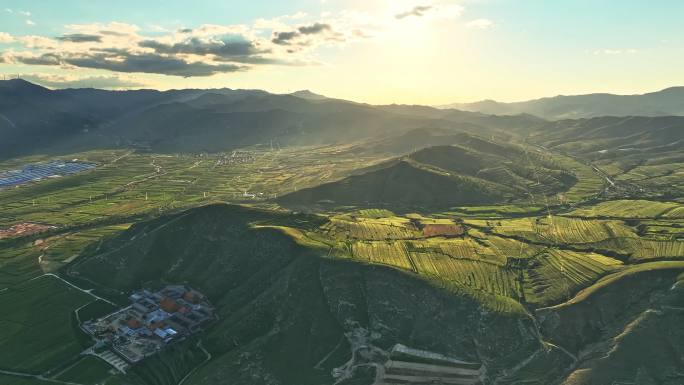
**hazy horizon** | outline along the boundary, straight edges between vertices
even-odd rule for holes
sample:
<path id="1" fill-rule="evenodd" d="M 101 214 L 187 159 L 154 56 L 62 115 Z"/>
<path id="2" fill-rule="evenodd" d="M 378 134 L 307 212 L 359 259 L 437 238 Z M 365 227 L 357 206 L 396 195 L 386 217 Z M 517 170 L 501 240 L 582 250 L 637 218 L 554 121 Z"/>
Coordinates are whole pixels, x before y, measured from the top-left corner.
<path id="1" fill-rule="evenodd" d="M 393 104 L 404 105 L 420 105 L 438 107 L 447 107 L 454 104 L 471 104 L 490 101 L 501 103 L 517 103 L 549 98 L 569 96 L 603 95 L 626 96 L 638 96 L 662 91 L 673 88 L 684 88 L 684 85 L 673 85 L 663 88 L 634 93 L 616 93 L 608 91 L 598 92 L 590 92 L 578 94 L 555 94 L 545 95 L 528 99 L 514 100 L 505 101 L 489 98 L 474 100 L 457 101 L 449 103 L 437 104 L 399 103 L 394 102 L 384 103 L 372 103 L 351 99 L 347 99 L 331 95 L 324 94 L 314 89 L 306 89 L 304 88 L 291 91 L 279 92 L 258 88 L 233 88 L 229 86 L 198 88 L 196 89 L 209 90 L 233 89 L 235 90 L 258 90 L 277 95 L 284 95 L 293 94 L 299 92 L 310 92 L 314 94 L 332 99 L 337 99 L 360 103 L 383 105 L 389 105 Z M 20 79 L 52 90 L 67 89 L 93 89 L 119 91 L 154 90 L 159 91 L 184 90 L 196 88 L 197 87 L 177 88 L 132 87 L 130 88 L 114 88 L 91 86 L 87 84 L 71 86 L 72 85 L 65 85 L 61 86 L 53 84 L 41 82 L 41 79 L 30 77 L 32 76 L 6 75 L 1 80 L 5 80 Z"/>

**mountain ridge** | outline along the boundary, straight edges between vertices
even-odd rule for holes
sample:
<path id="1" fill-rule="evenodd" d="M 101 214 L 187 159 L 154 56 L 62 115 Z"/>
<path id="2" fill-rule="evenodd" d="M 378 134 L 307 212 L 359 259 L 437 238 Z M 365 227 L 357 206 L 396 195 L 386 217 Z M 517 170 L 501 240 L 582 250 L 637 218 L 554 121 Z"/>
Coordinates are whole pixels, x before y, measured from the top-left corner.
<path id="1" fill-rule="evenodd" d="M 440 108 L 454 108 L 469 111 L 474 111 L 497 115 L 504 115 L 526 113 L 553 120 L 617 115 L 622 116 L 628 115 L 645 116 L 684 115 L 684 86 L 674 86 L 657 91 L 640 94 L 623 95 L 608 93 L 593 93 L 577 95 L 559 95 L 516 102 L 500 102 L 489 99 L 468 103 L 454 103 L 438 106 Z"/>

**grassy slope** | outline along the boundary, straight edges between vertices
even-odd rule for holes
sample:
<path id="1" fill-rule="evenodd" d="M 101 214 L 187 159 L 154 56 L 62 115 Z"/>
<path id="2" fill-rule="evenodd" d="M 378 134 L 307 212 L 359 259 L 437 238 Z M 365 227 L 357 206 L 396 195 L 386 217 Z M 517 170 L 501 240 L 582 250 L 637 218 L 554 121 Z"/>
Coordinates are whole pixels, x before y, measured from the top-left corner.
<path id="1" fill-rule="evenodd" d="M 204 291 L 218 307 L 222 319 L 201 339 L 214 358 L 189 379 L 189 384 L 213 384 L 229 377 L 234 384 L 253 383 L 255 375 L 266 383 L 276 379 L 287 384 L 331 384 L 330 370 L 348 361 L 351 353 L 343 333 L 361 329 L 376 333 L 369 341 L 383 350 L 398 342 L 455 355 L 467 359 L 486 359 L 494 371 L 517 360 L 522 352 L 530 352 L 538 347 L 529 317 L 518 313 L 480 312 L 478 301 L 466 292 L 446 291 L 424 280 L 389 268 L 320 258 L 327 249 L 301 246 L 279 230 L 253 227 L 249 223 L 286 224 L 291 218 L 276 214 L 231 206 L 215 205 L 192 210 L 184 214 L 136 225 L 101 249 L 115 251 L 102 255 L 93 250 L 71 269 L 112 288 L 127 289 L 138 287 L 143 282 L 153 283 L 186 281 Z M 306 224 L 306 218 L 300 218 L 299 225 Z M 331 351 L 329 358 L 315 367 Z M 514 327 L 519 321 L 523 328 Z"/>
<path id="2" fill-rule="evenodd" d="M 581 292 L 572 300 L 560 305 L 539 310 L 538 315 L 542 333 L 547 339 L 579 356 L 580 360 L 573 367 L 563 384 L 568 385 L 586 385 L 608 383 L 617 380 L 641 384 L 679 384 L 684 378 L 681 373 L 683 365 L 680 358 L 684 344 L 684 335 L 680 326 L 684 320 L 684 312 L 681 306 L 684 295 L 683 274 L 684 262 L 655 262 L 635 266 L 604 278 L 593 286 Z"/>
<path id="3" fill-rule="evenodd" d="M 468 206 L 507 202 L 513 200 L 532 199 L 546 197 L 545 202 L 555 202 L 557 193 L 568 192 L 562 200 L 580 200 L 598 192 L 602 182 L 585 166 L 565 157 L 552 155 L 535 148 L 502 144 L 462 134 L 457 145 L 449 146 L 444 145 L 425 148 L 404 157 L 362 170 L 355 176 L 305 189 L 280 197 L 278 201 L 282 204 L 308 208 L 318 203 L 326 207 L 357 206 L 379 206 L 391 209 L 444 209 L 460 205 Z"/>
<path id="4" fill-rule="evenodd" d="M 197 369 L 187 382 L 191 384 L 213 384 L 229 377 L 233 383 L 250 383 L 253 374 L 265 382 L 278 380 L 286 384 L 330 384 L 330 371 L 350 359 L 350 346 L 344 334 L 362 328 L 376 333 L 370 342 L 384 350 L 396 342 L 487 362 L 492 378 L 502 369 L 515 366 L 535 352 L 533 359 L 514 373 L 539 379 L 539 385 L 559 376 L 569 364 L 567 355 L 552 347 L 542 350 L 532 323 L 515 299 L 523 289 L 529 306 L 554 304 L 620 266 L 619 262 L 597 254 L 552 250 L 470 229 L 466 238 L 447 239 L 439 238 L 366 241 L 362 238 L 390 236 L 409 237 L 416 235 L 395 226 L 413 226 L 408 220 L 384 211 L 361 212 L 361 218 L 340 215 L 340 224 L 330 227 L 325 217 L 258 210 L 226 205 L 211 205 L 137 224 L 101 244 L 95 242 L 71 267 L 71 271 L 117 291 L 170 282 L 188 282 L 206 292 L 220 308 L 221 320 L 200 338 L 214 359 Z M 191 340 L 185 347 L 151 359 L 129 376 L 129 380 L 141 384 L 158 385 L 175 382 L 207 357 Z M 514 274 L 508 281 L 490 279 L 486 267 L 512 272 L 506 264 L 511 251 L 531 260 L 521 282 Z M 397 265 L 393 255 L 376 247 L 405 243 L 409 265 Z M 352 242 L 351 255 L 355 261 L 341 261 L 320 256 L 344 257 L 338 250 L 346 242 Z M 366 243 L 374 246 L 365 262 L 356 249 Z M 447 219 L 413 216 L 422 222 L 441 223 Z M 554 334 L 545 332 L 544 336 L 565 347 Z M 418 266 L 420 275 L 401 272 L 397 268 L 410 271 Z M 517 377 L 511 374 L 500 379 L 513 381 Z M 323 228 L 328 228 L 326 236 L 317 233 Z M 433 334 L 437 329 L 451 337 Z M 438 267 L 437 276 L 428 273 Z M 641 269 L 656 265 L 642 264 Z"/>
<path id="5" fill-rule="evenodd" d="M 491 183 L 465 176 L 457 176 L 429 169 L 410 161 L 400 161 L 386 168 L 359 175 L 289 194 L 278 199 L 279 203 L 287 205 L 303 205 L 321 203 L 329 203 L 338 206 L 384 206 L 392 209 L 405 208 L 446 208 L 459 205 L 480 204 L 488 204 L 505 200 L 504 195 L 495 189 Z"/>

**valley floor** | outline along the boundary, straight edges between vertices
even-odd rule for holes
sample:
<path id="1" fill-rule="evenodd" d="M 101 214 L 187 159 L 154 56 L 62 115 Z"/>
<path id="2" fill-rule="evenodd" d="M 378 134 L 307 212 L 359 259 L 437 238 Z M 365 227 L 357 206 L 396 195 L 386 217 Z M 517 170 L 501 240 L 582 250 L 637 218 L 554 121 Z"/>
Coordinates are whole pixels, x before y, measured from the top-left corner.
<path id="1" fill-rule="evenodd" d="M 0 382 L 12 385 L 64 384 L 149 385 L 174 384 L 210 384 L 222 375 L 247 385 L 250 374 L 264 383 L 308 385 L 334 382 L 331 372 L 353 359 L 347 370 L 360 378 L 376 378 L 368 364 L 387 362 L 391 345 L 399 343 L 482 363 L 487 369 L 486 383 L 590 385 L 614 381 L 666 385 L 682 384 L 684 337 L 679 326 L 684 320 L 684 207 L 681 196 L 633 195 L 637 185 L 651 192 L 674 173 L 641 165 L 624 173 L 612 162 L 589 163 L 550 151 L 543 155 L 573 171 L 578 180 L 565 194 L 534 195 L 500 205 L 463 206 L 420 212 L 410 207 L 349 206 L 332 209 L 323 204 L 311 213 L 294 212 L 278 205 L 276 197 L 356 175 L 360 169 L 388 161 L 384 156 L 359 156 L 350 145 L 274 149 L 258 146 L 222 154 L 156 154 L 126 150 L 95 151 L 67 156 L 98 165 L 90 171 L 0 190 L 0 230 L 25 223 L 42 225 L 39 232 L 0 239 L 0 302 L 6 310 L 0 318 Z M 93 355 L 82 355 L 89 341 L 77 325 L 84 319 L 111 312 L 111 307 L 122 305 L 128 292 L 142 285 L 193 281 L 216 304 L 222 321 L 208 332 L 123 375 Z M 36 156 L 0 162 L 0 172 L 53 159 Z M 353 330 L 368 330 L 367 342 L 378 349 L 353 350 Z M 303 352 L 290 369 L 273 363 L 293 355 L 294 347 Z M 439 327 L 458 347 L 422 332 Z M 385 292 L 397 290 L 403 299 L 389 298 Z M 488 336 L 476 326 L 487 327 Z M 392 280 L 389 289 L 382 279 Z"/>

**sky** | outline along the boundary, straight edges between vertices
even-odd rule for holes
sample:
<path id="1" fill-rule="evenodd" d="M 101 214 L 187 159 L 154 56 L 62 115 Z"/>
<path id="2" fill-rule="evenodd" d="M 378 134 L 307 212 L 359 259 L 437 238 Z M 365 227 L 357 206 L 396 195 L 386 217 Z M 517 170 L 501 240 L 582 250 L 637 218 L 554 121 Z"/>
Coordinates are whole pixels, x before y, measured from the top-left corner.
<path id="1" fill-rule="evenodd" d="M 684 84 L 684 22 L 684 1 L 676 0 L 345 0 L 263 0 L 241 1 L 211 0 L 119 0 L 115 1 L 63 0 L 58 1 L 0 0 L 0 77 L 18 76 L 51 88 L 90 87 L 113 89 L 232 88 L 263 89 L 280 94 L 305 89 L 328 96 L 378 104 L 398 103 L 435 105 L 491 99 L 510 102 L 548 96 L 605 92 L 628 94 L 649 92 Z"/>

